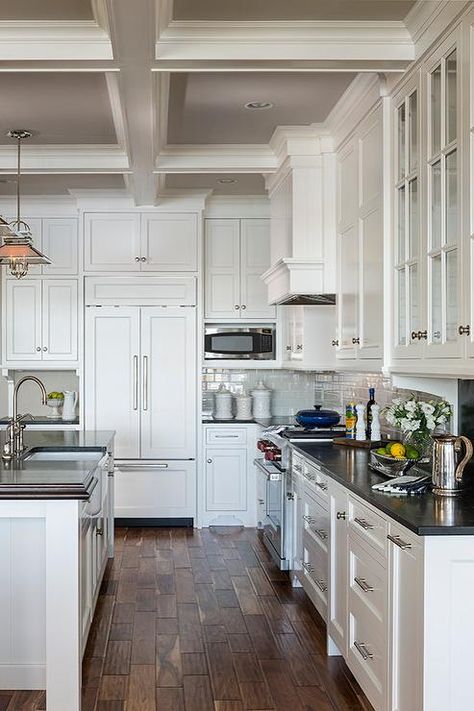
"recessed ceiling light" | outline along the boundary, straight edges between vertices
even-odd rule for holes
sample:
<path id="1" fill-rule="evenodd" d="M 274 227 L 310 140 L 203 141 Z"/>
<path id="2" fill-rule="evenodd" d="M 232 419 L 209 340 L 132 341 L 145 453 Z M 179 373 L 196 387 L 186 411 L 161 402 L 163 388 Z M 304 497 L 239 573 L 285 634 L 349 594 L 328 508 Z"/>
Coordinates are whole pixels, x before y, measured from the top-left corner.
<path id="1" fill-rule="evenodd" d="M 244 106 L 248 109 L 257 110 L 261 110 L 270 109 L 274 107 L 274 103 L 267 101 L 248 101 Z"/>
<path id="2" fill-rule="evenodd" d="M 238 179 L 232 178 L 220 178 L 222 179 L 218 179 L 218 183 L 226 185 L 227 184 L 233 184 L 238 183 Z"/>

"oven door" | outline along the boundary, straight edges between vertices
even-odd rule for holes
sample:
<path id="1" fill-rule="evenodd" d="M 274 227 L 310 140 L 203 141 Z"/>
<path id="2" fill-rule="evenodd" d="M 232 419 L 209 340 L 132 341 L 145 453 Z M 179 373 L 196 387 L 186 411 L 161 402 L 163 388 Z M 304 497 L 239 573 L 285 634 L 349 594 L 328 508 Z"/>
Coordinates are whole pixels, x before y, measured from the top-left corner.
<path id="1" fill-rule="evenodd" d="M 285 510 L 286 488 L 286 474 L 270 463 L 264 462 L 264 460 L 255 460 L 255 464 L 266 473 L 267 478 L 266 483 L 266 508 L 265 517 L 263 523 L 263 532 L 264 542 L 273 559 L 280 569 L 284 570 L 288 569 L 289 562 L 285 557 Z"/>

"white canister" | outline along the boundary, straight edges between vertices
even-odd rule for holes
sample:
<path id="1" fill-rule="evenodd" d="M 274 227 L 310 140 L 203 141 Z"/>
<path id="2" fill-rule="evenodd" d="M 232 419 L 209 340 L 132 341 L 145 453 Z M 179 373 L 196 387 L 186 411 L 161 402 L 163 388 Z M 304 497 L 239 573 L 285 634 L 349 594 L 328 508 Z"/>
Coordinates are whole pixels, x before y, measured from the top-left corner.
<path id="1" fill-rule="evenodd" d="M 267 419 L 271 418 L 271 404 L 272 390 L 266 387 L 263 381 L 259 381 L 255 389 L 251 392 L 253 403 L 253 417 L 259 419 Z"/>
<path id="2" fill-rule="evenodd" d="M 235 397 L 236 403 L 236 419 L 241 420 L 252 420 L 252 400 L 251 396 L 244 392 L 243 393 Z"/>
<path id="3" fill-rule="evenodd" d="M 222 383 L 215 395 L 215 406 L 214 419 L 219 420 L 226 420 L 233 419 L 232 408 L 232 394 Z"/>

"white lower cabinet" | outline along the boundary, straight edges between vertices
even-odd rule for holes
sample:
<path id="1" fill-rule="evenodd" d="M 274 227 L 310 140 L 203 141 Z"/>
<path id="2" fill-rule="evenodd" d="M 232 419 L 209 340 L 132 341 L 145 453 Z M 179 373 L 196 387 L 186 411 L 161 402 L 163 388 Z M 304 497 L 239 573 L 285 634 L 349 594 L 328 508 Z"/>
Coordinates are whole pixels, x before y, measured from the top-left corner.
<path id="1" fill-rule="evenodd" d="M 133 519 L 151 519 L 194 518 L 196 507 L 196 478 L 195 473 L 196 465 L 194 461 L 168 461 L 144 462 L 118 461 L 115 478 L 115 514 L 116 518 Z"/>
<path id="2" fill-rule="evenodd" d="M 254 424 L 246 426 L 220 425 L 205 425 L 203 436 L 203 458 L 201 483 L 199 487 L 200 495 L 200 520 L 202 526 L 217 525 L 236 525 L 253 526 L 257 524 L 255 500 L 256 483 L 255 478 L 257 476 L 253 462 L 256 445 L 256 429 Z M 259 487 L 261 500 L 265 502 L 264 483 L 260 482 Z M 257 503 L 258 511 L 262 514 L 262 504 Z"/>
<path id="3" fill-rule="evenodd" d="M 334 643 L 341 654 L 345 655 L 347 651 L 347 581 L 348 577 L 347 566 L 347 527 L 348 511 L 347 491 L 331 481 L 329 488 L 329 514 L 330 528 L 329 571 L 328 607 L 328 633 Z"/>

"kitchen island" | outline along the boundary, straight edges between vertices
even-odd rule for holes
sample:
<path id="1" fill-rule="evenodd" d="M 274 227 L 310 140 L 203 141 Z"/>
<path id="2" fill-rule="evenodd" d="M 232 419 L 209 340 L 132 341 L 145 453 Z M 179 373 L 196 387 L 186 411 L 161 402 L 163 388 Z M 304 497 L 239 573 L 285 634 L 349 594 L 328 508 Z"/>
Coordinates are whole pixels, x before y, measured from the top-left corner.
<path id="1" fill-rule="evenodd" d="M 474 584 L 474 491 L 468 490 L 458 498 L 440 497 L 429 493 L 419 496 L 393 495 L 374 492 L 371 487 L 384 479 L 368 468 L 369 453 L 332 444 L 292 443 L 292 484 L 294 495 L 294 558 L 292 576 L 301 583 L 327 624 L 329 654 L 342 654 L 376 711 L 457 711 L 474 708 L 474 688 L 471 682 L 470 651 L 474 634 L 474 607 L 472 603 Z"/>
<path id="2" fill-rule="evenodd" d="M 79 711 L 81 706 L 81 661 L 107 559 L 113 556 L 113 432 L 61 431 L 26 431 L 25 438 L 26 450 L 22 456 L 8 462 L 0 460 L 0 689 L 46 689 L 48 711 Z M 5 432 L 0 434 L 0 446 L 4 443 Z"/>

